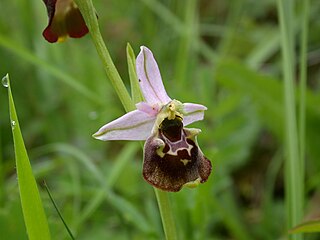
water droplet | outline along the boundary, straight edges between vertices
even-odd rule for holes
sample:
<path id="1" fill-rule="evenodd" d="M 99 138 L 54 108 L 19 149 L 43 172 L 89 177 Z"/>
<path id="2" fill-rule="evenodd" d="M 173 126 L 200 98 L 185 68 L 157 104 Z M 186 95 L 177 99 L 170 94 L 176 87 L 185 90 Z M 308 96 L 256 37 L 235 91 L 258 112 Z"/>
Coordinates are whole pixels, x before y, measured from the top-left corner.
<path id="1" fill-rule="evenodd" d="M 7 88 L 9 85 L 9 77 L 8 72 L 2 79 L 2 85 Z"/>
<path id="2" fill-rule="evenodd" d="M 93 111 L 91 113 L 90 111 L 88 115 L 89 119 L 93 120 L 95 120 L 99 117 L 98 116 L 97 112 Z"/>
<path id="3" fill-rule="evenodd" d="M 16 125 L 16 123 L 13 119 L 11 122 L 11 126 L 13 130 L 14 129 Z"/>

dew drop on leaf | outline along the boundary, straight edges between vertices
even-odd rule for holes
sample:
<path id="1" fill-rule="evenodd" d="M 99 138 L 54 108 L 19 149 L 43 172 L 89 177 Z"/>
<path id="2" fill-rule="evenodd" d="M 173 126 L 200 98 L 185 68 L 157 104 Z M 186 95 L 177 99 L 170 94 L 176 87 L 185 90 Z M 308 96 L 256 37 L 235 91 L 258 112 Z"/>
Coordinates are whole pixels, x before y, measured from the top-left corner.
<path id="1" fill-rule="evenodd" d="M 2 79 L 2 85 L 7 88 L 9 85 L 9 78 L 7 73 Z"/>
<path id="2" fill-rule="evenodd" d="M 89 119 L 94 120 L 95 120 L 99 117 L 98 116 L 97 112 L 93 111 L 89 112 L 88 115 Z"/>
<path id="3" fill-rule="evenodd" d="M 13 119 L 11 122 L 11 126 L 13 130 L 14 129 L 16 125 L 16 123 Z"/>

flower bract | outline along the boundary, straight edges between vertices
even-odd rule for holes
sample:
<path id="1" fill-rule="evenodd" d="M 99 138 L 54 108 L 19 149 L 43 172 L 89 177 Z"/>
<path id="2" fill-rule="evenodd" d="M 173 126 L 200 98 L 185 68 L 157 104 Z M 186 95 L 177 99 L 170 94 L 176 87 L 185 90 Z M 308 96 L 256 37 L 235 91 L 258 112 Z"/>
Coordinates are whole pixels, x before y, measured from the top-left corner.
<path id="1" fill-rule="evenodd" d="M 49 19 L 48 25 L 43 32 L 43 35 L 46 40 L 51 43 L 64 41 L 68 36 L 74 38 L 79 38 L 83 36 L 88 33 L 88 29 L 80 12 L 77 6 L 73 0 L 43 0 L 46 6 Z"/>
<path id="2" fill-rule="evenodd" d="M 190 128 L 184 128 L 189 124 L 203 119 L 204 112 L 207 108 L 203 105 L 191 103 L 183 103 L 169 97 L 165 90 L 157 63 L 149 49 L 143 46 L 136 60 L 136 68 L 139 81 L 139 85 L 145 101 L 135 105 L 137 109 L 127 113 L 121 117 L 101 127 L 93 136 L 98 139 L 106 141 L 109 140 L 146 140 L 144 147 L 143 176 L 146 181 L 152 185 L 163 190 L 177 192 L 184 186 L 194 187 L 206 181 L 211 173 L 211 162 L 205 157 L 197 143 L 197 136 L 201 131 L 200 129 Z"/>

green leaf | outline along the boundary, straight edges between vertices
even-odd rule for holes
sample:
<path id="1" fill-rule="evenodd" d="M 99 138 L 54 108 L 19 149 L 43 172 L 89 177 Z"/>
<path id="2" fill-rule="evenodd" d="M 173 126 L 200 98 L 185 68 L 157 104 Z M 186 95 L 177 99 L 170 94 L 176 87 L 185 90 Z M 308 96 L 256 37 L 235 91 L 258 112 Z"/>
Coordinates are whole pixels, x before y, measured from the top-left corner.
<path id="1" fill-rule="evenodd" d="M 136 72 L 136 62 L 135 58 L 136 58 L 133 50 L 130 44 L 128 42 L 127 44 L 126 52 L 127 54 L 128 70 L 129 74 L 131 89 L 131 96 L 134 103 L 137 103 L 142 101 L 143 99 L 140 89 L 138 79 Z"/>
<path id="2" fill-rule="evenodd" d="M 289 230 L 289 233 L 294 234 L 294 233 L 311 232 L 320 232 L 320 218 L 312 220 L 311 220 L 298 225 L 293 228 Z"/>
<path id="3" fill-rule="evenodd" d="M 11 124 L 14 143 L 14 149 L 15 153 L 17 174 L 22 208 L 25 224 L 27 231 L 29 239 L 31 240 L 35 239 L 36 240 L 40 239 L 44 240 L 51 239 L 47 219 L 43 207 L 36 181 L 32 172 L 30 163 L 24 143 L 23 138 L 21 133 L 10 86 L 9 77 L 7 74 L 3 79 L 2 82 L 5 87 L 8 87 L 9 102 L 10 120 Z"/>

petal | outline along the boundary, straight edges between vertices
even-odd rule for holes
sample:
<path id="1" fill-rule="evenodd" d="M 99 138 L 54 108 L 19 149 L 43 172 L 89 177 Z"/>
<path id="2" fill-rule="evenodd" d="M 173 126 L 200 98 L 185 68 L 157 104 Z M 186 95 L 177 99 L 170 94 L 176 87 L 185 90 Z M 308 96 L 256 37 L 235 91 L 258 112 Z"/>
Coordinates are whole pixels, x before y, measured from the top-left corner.
<path id="1" fill-rule="evenodd" d="M 197 129 L 181 129 L 181 125 L 177 124 L 177 120 L 168 120 L 166 129 L 160 128 L 159 132 L 149 137 L 145 143 L 144 152 L 143 176 L 146 181 L 152 185 L 165 191 L 177 192 L 184 186 L 194 187 L 199 183 L 206 182 L 212 170 L 211 162 L 204 156 L 197 143 L 196 136 L 200 131 Z M 181 132 L 176 136 L 172 136 L 172 131 L 175 126 Z M 166 130 L 170 131 L 165 134 Z"/>
<path id="2" fill-rule="evenodd" d="M 147 103 L 145 102 L 140 102 L 136 104 L 136 108 L 139 110 L 148 114 L 151 116 L 152 116 L 156 117 L 161 108 L 159 105 L 155 105 L 151 106 Z"/>
<path id="3" fill-rule="evenodd" d="M 58 0 L 43 0 L 44 4 L 45 4 L 47 9 L 47 13 L 49 18 L 48 26 L 45 29 L 42 34 L 47 41 L 51 43 L 55 42 L 58 40 L 58 36 L 53 31 L 52 33 L 51 27 L 54 15 L 55 15 L 56 7 L 55 8 L 56 2 Z"/>
<path id="4" fill-rule="evenodd" d="M 136 67 L 137 73 L 139 80 L 140 87 L 145 99 L 148 104 L 153 105 L 158 103 L 167 104 L 171 99 L 167 94 L 165 90 L 157 63 L 153 56 L 152 52 L 146 47 L 142 46 L 139 54 L 136 60 Z"/>
<path id="5" fill-rule="evenodd" d="M 189 103 L 183 103 L 184 110 L 184 114 L 183 121 L 184 125 L 186 126 L 196 121 L 198 121 L 203 120 L 204 116 L 204 111 L 208 108 L 204 106 L 199 104 Z"/>
<path id="6" fill-rule="evenodd" d="M 81 13 L 77 6 L 76 8 L 72 8 L 68 14 L 66 20 L 66 27 L 68 35 L 73 38 L 80 38 L 88 33 L 89 31 L 81 14 Z"/>
<path id="7" fill-rule="evenodd" d="M 94 138 L 105 141 L 110 140 L 146 140 L 150 134 L 155 121 L 155 117 L 148 115 L 148 114 L 138 110 L 134 110 L 111 122 L 105 125 L 98 130 L 93 136 Z"/>
<path id="8" fill-rule="evenodd" d="M 88 29 L 80 12 L 77 6 L 73 0 L 43 0 L 46 6 L 49 19 L 48 25 L 43 32 L 43 35 L 46 40 L 51 43 L 58 42 L 65 40 L 67 36 L 73 37 L 75 38 L 79 38 L 83 36 L 88 33 Z"/>

